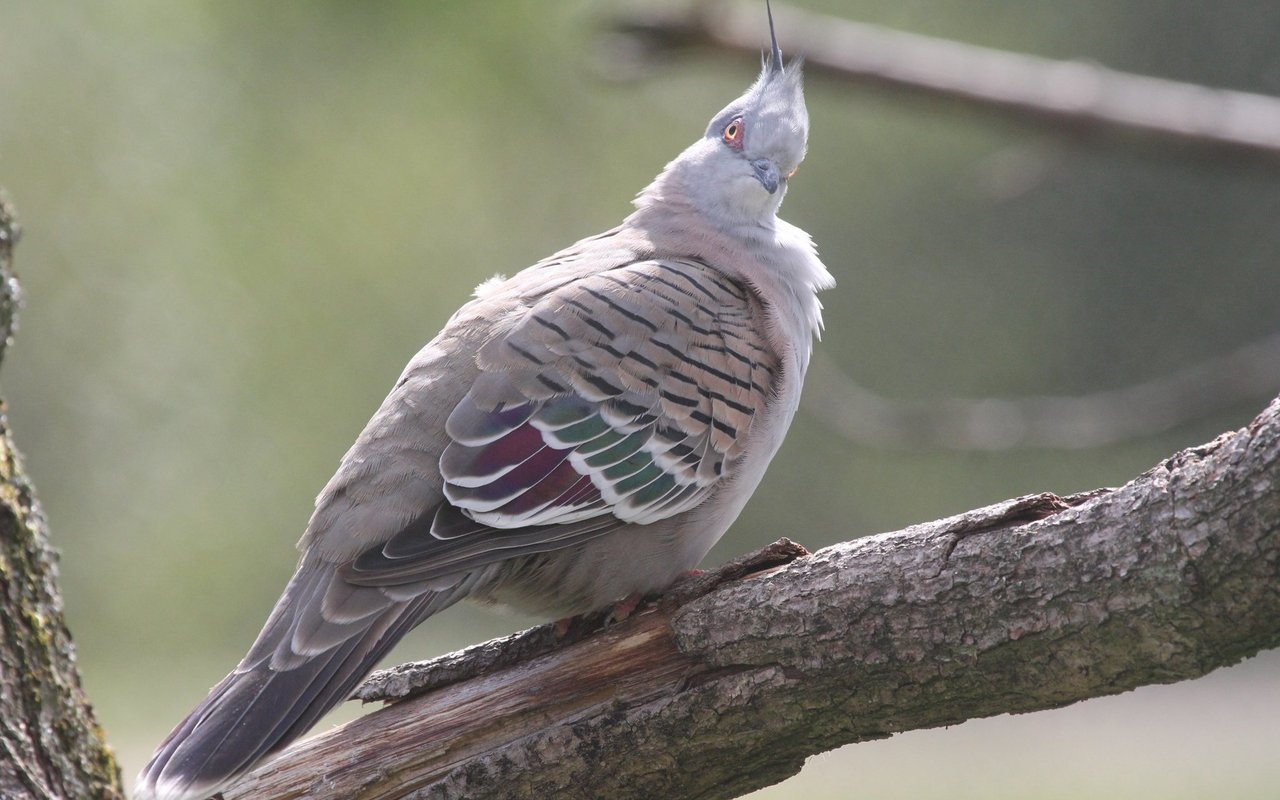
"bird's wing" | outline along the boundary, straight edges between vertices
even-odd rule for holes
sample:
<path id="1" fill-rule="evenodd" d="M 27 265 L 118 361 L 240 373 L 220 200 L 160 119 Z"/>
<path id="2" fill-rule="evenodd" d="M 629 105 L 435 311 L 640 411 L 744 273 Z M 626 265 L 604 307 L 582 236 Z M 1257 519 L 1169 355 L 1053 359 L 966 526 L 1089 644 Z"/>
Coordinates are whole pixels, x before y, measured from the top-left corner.
<path id="1" fill-rule="evenodd" d="M 694 259 L 644 261 L 587 276 L 543 295 L 516 323 L 484 344 L 476 355 L 480 373 L 445 424 L 448 441 L 439 462 L 446 500 L 384 543 L 370 548 L 344 570 L 343 578 L 356 585 L 395 585 L 458 575 L 516 555 L 560 549 L 629 523 L 648 524 L 694 508 L 734 472 L 753 423 L 777 385 L 778 359 L 765 340 L 763 308 L 750 290 Z"/>

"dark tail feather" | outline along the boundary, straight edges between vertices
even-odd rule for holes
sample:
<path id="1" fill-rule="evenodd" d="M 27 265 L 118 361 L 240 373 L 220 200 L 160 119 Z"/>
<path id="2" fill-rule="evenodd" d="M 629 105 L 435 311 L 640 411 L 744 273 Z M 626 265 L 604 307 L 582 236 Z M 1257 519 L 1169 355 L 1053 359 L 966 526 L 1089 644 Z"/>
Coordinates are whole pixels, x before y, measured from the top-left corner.
<path id="1" fill-rule="evenodd" d="M 309 730 L 326 712 L 350 696 L 351 692 L 410 628 L 464 596 L 470 588 L 470 580 L 441 592 L 429 591 L 407 600 L 387 600 L 387 610 L 369 616 L 367 625 L 325 651 L 300 661 L 295 658 L 287 669 L 273 669 L 271 657 L 250 658 L 258 654 L 269 653 L 294 632 L 292 622 L 305 612 L 297 600 L 318 601 L 315 581 L 332 579 L 332 570 L 309 574 L 300 568 L 244 663 L 212 689 L 204 701 L 169 734 L 140 774 L 134 800 L 203 800 Z"/>

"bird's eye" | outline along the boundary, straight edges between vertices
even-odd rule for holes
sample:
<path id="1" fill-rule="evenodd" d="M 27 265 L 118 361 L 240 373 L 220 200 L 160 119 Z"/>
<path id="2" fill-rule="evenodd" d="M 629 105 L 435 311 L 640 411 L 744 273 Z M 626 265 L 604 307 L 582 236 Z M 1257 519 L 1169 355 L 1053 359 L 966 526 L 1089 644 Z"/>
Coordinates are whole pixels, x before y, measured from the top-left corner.
<path id="1" fill-rule="evenodd" d="M 736 118 L 726 126 L 723 132 L 723 141 L 732 148 L 736 150 L 741 150 L 743 146 L 744 129 L 744 125 L 741 118 Z"/>

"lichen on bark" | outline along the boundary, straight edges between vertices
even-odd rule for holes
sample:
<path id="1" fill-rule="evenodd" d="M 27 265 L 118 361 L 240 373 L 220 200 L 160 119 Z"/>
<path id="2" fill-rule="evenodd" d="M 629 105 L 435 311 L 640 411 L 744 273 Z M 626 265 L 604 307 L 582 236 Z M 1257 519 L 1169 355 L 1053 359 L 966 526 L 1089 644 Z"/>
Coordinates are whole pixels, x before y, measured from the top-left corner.
<path id="1" fill-rule="evenodd" d="M 9 800 L 60 798 L 111 800 L 122 798 L 119 768 L 81 686 L 72 640 L 65 624 L 58 582 L 57 554 L 50 545 L 46 520 L 13 441 L 4 404 L 0 399 L 0 796 Z M 12 269 L 12 249 L 19 235 L 11 205 L 0 197 L 0 361 L 11 338 L 21 294 Z"/>

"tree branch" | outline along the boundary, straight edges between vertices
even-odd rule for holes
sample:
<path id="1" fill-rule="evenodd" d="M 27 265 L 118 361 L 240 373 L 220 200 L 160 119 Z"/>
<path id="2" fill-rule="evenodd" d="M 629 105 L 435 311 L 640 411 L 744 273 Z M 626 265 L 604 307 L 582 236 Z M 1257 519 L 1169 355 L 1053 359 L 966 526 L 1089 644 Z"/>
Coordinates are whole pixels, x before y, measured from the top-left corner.
<path id="1" fill-rule="evenodd" d="M 1280 98 L 1119 72 L 1095 63 L 1055 60 L 898 31 L 774 4 L 774 14 L 790 50 L 805 55 L 807 70 L 867 86 L 910 92 L 1008 114 L 1016 119 L 1043 123 L 1081 133 L 1129 133 L 1177 144 L 1248 154 L 1273 160 L 1280 155 Z M 675 49 L 701 46 L 759 56 L 763 18 L 757 3 L 725 2 L 695 2 L 681 7 L 637 5 L 611 22 L 617 38 L 610 42 L 608 68 L 614 72 L 658 61 Z"/>
<path id="2" fill-rule="evenodd" d="M 757 563 L 738 561 L 730 572 L 743 574 L 695 599 L 724 575 L 678 586 L 670 599 L 604 632 L 557 643 L 545 626 L 505 641 L 376 676 L 360 696 L 397 701 L 347 725 L 302 742 L 225 794 L 227 798 L 527 798 L 557 796 L 628 798 L 730 798 L 797 773 L 806 756 L 844 744 L 986 716 L 1051 708 L 1144 685 L 1190 679 L 1280 644 L 1280 406 L 1279 398 L 1247 428 L 1177 454 L 1125 486 L 1064 499 L 1048 494 L 1021 498 L 944 520 L 837 545 L 779 567 L 768 567 L 797 553 L 783 545 Z"/>

